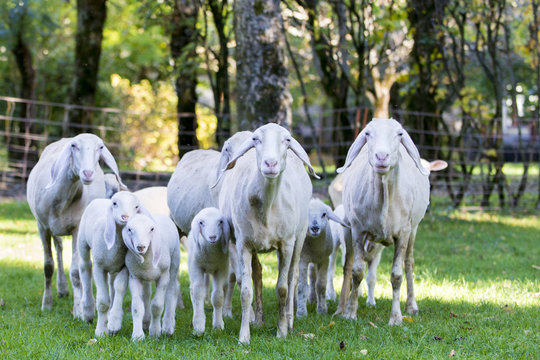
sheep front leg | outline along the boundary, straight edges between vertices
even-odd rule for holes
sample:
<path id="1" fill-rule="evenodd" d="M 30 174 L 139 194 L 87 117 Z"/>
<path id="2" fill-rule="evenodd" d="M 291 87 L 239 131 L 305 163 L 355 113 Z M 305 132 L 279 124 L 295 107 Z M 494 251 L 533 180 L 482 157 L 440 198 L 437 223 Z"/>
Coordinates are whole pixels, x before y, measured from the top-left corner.
<path id="1" fill-rule="evenodd" d="M 51 287 L 53 272 L 54 274 L 54 262 L 52 254 L 51 241 L 51 232 L 38 222 L 38 231 L 42 242 L 44 254 L 44 287 L 41 310 L 52 310 L 52 285 Z"/>
<path id="2" fill-rule="evenodd" d="M 223 315 L 226 317 L 232 318 L 232 299 L 233 293 L 237 278 L 235 274 L 239 274 L 238 269 L 238 259 L 236 249 L 231 242 L 229 245 L 229 257 L 230 261 L 226 286 L 225 293 L 225 297 L 223 311 Z"/>
<path id="3" fill-rule="evenodd" d="M 317 269 L 316 265 L 312 263 L 308 266 L 309 284 L 309 295 L 308 299 L 310 303 L 316 303 L 317 299 L 317 292 L 316 288 L 317 276 Z"/>
<path id="4" fill-rule="evenodd" d="M 297 300 L 297 307 L 296 316 L 299 318 L 303 317 L 307 315 L 307 309 L 306 305 L 307 301 L 308 293 L 307 274 L 308 270 L 308 261 L 305 257 L 301 257 L 299 264 L 298 288 L 297 293 L 298 293 Z"/>
<path id="5" fill-rule="evenodd" d="M 368 262 L 368 270 L 366 279 L 368 287 L 368 293 L 366 303 L 369 306 L 376 306 L 376 301 L 374 297 L 374 291 L 376 283 L 377 277 L 377 268 L 380 261 L 382 252 L 382 247 L 372 260 Z"/>
<path id="6" fill-rule="evenodd" d="M 72 233 L 72 260 L 70 268 L 70 279 L 72 284 L 73 296 L 73 313 L 75 318 L 82 318 L 81 293 L 81 285 L 79 269 L 79 259 L 77 243 L 78 232 L 78 228 L 74 228 L 76 229 Z"/>
<path id="7" fill-rule="evenodd" d="M 327 275 L 326 294 L 326 299 L 329 300 L 335 301 L 337 297 L 334 287 L 333 281 L 335 274 L 336 262 L 337 258 L 337 254 L 339 247 L 339 242 L 335 241 L 332 252 L 329 258 L 329 263 Z"/>
<path id="8" fill-rule="evenodd" d="M 252 257 L 252 277 L 254 290 L 255 306 L 254 310 L 255 316 L 254 324 L 258 326 L 263 326 L 263 315 L 262 292 L 262 267 L 260 262 L 256 253 Z"/>
<path id="9" fill-rule="evenodd" d="M 394 255 L 391 273 L 392 295 L 392 306 L 389 325 L 398 325 L 402 323 L 402 316 L 400 306 L 400 289 L 403 278 L 403 259 L 410 233 L 410 232 L 405 233 L 403 231 L 398 238 L 394 242 Z"/>
<path id="10" fill-rule="evenodd" d="M 334 315 L 344 314 L 346 309 L 346 305 L 348 302 L 350 295 L 351 286 L 352 278 L 352 271 L 354 260 L 354 252 L 352 242 L 352 233 L 350 230 L 344 229 L 345 258 L 345 262 L 343 266 L 343 279 L 340 297 L 338 307 Z"/>
<path id="11" fill-rule="evenodd" d="M 193 316 L 192 320 L 193 330 L 195 335 L 201 335 L 205 330 L 205 318 L 204 307 L 206 291 L 205 284 L 205 277 L 203 272 L 197 265 L 192 265 L 189 270 L 190 284 L 190 292 L 191 300 L 193 308 Z"/>
<path id="12" fill-rule="evenodd" d="M 142 295 L 144 307 L 143 324 L 143 328 L 146 332 L 149 329 L 151 320 L 151 303 L 152 285 L 150 281 L 143 281 L 143 284 Z"/>
<path id="13" fill-rule="evenodd" d="M 132 335 L 132 340 L 135 341 L 144 339 L 145 335 L 143 329 L 143 319 L 145 308 L 143 300 L 143 283 L 137 278 L 129 274 L 129 288 L 131 293 L 132 301 L 131 307 L 133 328 Z"/>
<path id="14" fill-rule="evenodd" d="M 243 246 L 242 242 L 238 241 L 237 246 L 238 257 L 239 263 L 238 268 L 240 272 L 241 280 L 240 284 L 241 288 L 241 297 L 242 317 L 239 338 L 239 342 L 247 344 L 250 342 L 250 323 L 252 307 L 251 306 L 253 298 L 253 292 L 251 280 L 251 262 L 252 254 Z"/>
<path id="15" fill-rule="evenodd" d="M 161 335 L 161 316 L 163 312 L 166 294 L 170 279 L 170 275 L 168 271 L 165 271 L 160 277 L 157 281 L 156 285 L 156 289 L 154 297 L 151 303 L 151 312 L 152 316 L 150 324 L 149 333 L 150 337 L 157 337 Z"/>
<path id="16" fill-rule="evenodd" d="M 212 300 L 213 312 L 213 328 L 224 330 L 223 314 L 222 314 L 224 294 L 223 293 L 223 288 L 227 277 L 227 273 L 226 269 L 222 269 L 224 270 L 216 272 L 213 276 L 213 288 L 211 300 Z"/>
<path id="17" fill-rule="evenodd" d="M 67 297 L 69 294 L 67 282 L 64 269 L 63 258 L 63 244 L 61 236 L 53 236 L 56 251 L 57 259 L 57 289 L 59 297 Z"/>
<path id="18" fill-rule="evenodd" d="M 418 312 L 418 306 L 415 299 L 414 286 L 414 276 L 413 272 L 414 268 L 414 245 L 416 233 L 416 229 L 411 233 L 406 252 L 405 257 L 405 270 L 407 282 L 407 295 L 406 308 L 408 313 L 415 316 Z"/>
<path id="19" fill-rule="evenodd" d="M 120 330 L 122 322 L 123 315 L 123 311 L 122 307 L 125 294 L 127 289 L 129 273 L 125 266 L 120 272 L 113 276 L 109 275 L 113 280 L 113 286 L 114 296 L 111 296 L 112 300 L 112 306 L 110 311 L 109 316 L 107 327 L 108 333 L 110 335 L 114 335 Z"/>
<path id="20" fill-rule="evenodd" d="M 327 278 L 328 268 L 329 262 L 327 257 L 318 265 L 317 272 L 316 288 L 317 296 L 317 312 L 320 314 L 327 314 L 326 294 Z"/>
<path id="21" fill-rule="evenodd" d="M 358 304 L 358 294 L 360 285 L 364 277 L 365 270 L 364 253 L 364 244 L 367 239 L 367 233 L 359 233 L 353 229 L 352 234 L 352 242 L 354 253 L 354 262 L 352 270 L 352 283 L 346 311 L 344 315 L 345 318 L 356 319 Z"/>
<path id="22" fill-rule="evenodd" d="M 96 265 L 93 270 L 93 275 L 96 286 L 96 300 L 98 313 L 95 334 L 97 337 L 101 337 L 107 328 L 108 317 L 108 313 L 110 305 L 110 301 L 108 292 L 107 277 L 107 273 L 103 269 Z"/>
<path id="23" fill-rule="evenodd" d="M 84 321 L 92 322 L 94 318 L 95 314 L 95 306 L 92 288 L 92 263 L 90 253 L 90 248 L 84 244 L 79 250 L 80 262 L 80 272 L 82 287 L 82 317 Z"/>

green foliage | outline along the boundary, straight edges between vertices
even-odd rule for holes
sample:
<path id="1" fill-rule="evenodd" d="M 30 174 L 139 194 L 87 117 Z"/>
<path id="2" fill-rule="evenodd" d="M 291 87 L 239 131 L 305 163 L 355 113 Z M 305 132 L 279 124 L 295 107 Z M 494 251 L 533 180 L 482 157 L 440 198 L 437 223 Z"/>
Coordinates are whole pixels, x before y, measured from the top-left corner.
<path id="1" fill-rule="evenodd" d="M 123 327 L 118 335 L 94 340 L 94 325 L 75 320 L 71 316 L 72 297 L 55 299 L 52 311 L 41 313 L 40 305 L 43 282 L 41 249 L 35 223 L 26 203 L 10 202 L 0 204 L 0 300 L 0 357 L 6 359 L 68 358 L 85 359 L 121 358 L 126 359 L 215 359 L 277 359 L 292 358 L 357 359 L 361 358 L 388 359 L 439 359 L 451 356 L 470 359 L 536 359 L 540 357 L 538 324 L 540 287 L 538 272 L 540 249 L 537 245 L 540 222 L 537 215 L 516 217 L 483 213 L 443 213 L 432 209 L 420 225 L 415 248 L 416 268 L 416 291 L 420 314 L 396 327 L 387 326 L 391 303 L 390 270 L 393 249 L 385 250 L 378 273 L 379 278 L 375 293 L 377 308 L 367 308 L 362 296 L 359 300 L 358 320 L 350 321 L 328 315 L 317 315 L 313 304 L 308 307 L 308 317 L 295 321 L 294 329 L 286 339 L 276 339 L 277 305 L 275 286 L 277 262 L 274 254 L 262 255 L 265 324 L 261 327 L 252 326 L 252 340 L 250 345 L 238 345 L 237 339 L 240 323 L 239 292 L 235 290 L 233 306 L 234 319 L 225 319 L 225 331 L 210 330 L 211 312 L 207 306 L 207 333 L 198 338 L 192 335 L 186 256 L 182 254 L 180 277 L 186 309 L 177 311 L 177 326 L 173 336 L 145 340 L 136 344 L 130 342 L 131 320 L 129 295 L 125 298 Z M 65 263 L 69 265 L 70 241 L 64 241 Z M 335 286 L 341 284 L 341 272 L 338 268 Z M 336 310 L 336 302 L 329 302 L 330 313 Z M 406 288 L 402 285 L 403 308 Z"/>

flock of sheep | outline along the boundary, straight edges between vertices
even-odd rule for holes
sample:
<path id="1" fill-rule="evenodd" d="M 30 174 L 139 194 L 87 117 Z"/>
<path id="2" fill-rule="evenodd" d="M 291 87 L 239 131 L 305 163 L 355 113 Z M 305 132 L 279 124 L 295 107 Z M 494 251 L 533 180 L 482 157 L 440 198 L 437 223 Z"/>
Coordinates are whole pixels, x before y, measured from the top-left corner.
<path id="1" fill-rule="evenodd" d="M 399 298 L 404 263 L 407 282 L 407 312 L 418 313 L 413 284 L 413 248 L 418 226 L 429 203 L 429 167 L 423 164 L 416 146 L 401 125 L 393 119 L 373 119 L 350 146 L 345 163 L 329 190 L 336 210 L 312 197 L 312 186 L 308 173 L 317 178 L 306 152 L 284 127 L 270 123 L 252 131 L 238 132 L 225 142 L 221 152 L 210 150 L 193 150 L 181 158 L 166 189 L 130 193 L 121 181 L 115 160 L 99 137 L 88 133 L 62 139 L 46 147 L 28 179 L 27 200 L 36 219 L 44 251 L 45 288 L 43 293 L 42 310 L 52 308 L 51 284 L 54 266 L 51 248 L 51 237 L 56 248 L 58 266 L 57 287 L 59 296 L 69 295 L 63 267 L 61 235 L 73 235 L 73 250 L 70 276 L 73 292 L 73 316 L 88 321 L 93 321 L 97 309 L 96 336 L 118 333 L 122 324 L 122 302 L 128 286 L 132 297 L 133 340 L 144 339 L 146 329 L 151 337 L 175 331 L 175 310 L 183 305 L 178 278 L 180 259 L 180 236 L 187 235 L 188 268 L 193 309 L 193 331 L 198 335 L 205 331 L 204 303 L 212 277 L 213 328 L 224 329 L 223 316 L 232 316 L 232 296 L 235 283 L 240 287 L 242 315 L 239 342 L 250 343 L 250 322 L 262 323 L 262 268 L 257 254 L 275 250 L 279 259 L 276 289 L 278 301 L 277 337 L 285 337 L 293 325 L 295 304 L 297 317 L 307 316 L 306 301 L 316 302 L 317 313 L 327 313 L 326 299 L 337 299 L 333 284 L 337 250 L 341 246 L 344 252 L 343 281 L 337 313 L 346 318 L 356 318 L 359 291 L 367 263 L 368 305 L 375 305 L 373 291 L 382 248 L 394 244 L 394 254 L 391 275 L 393 298 L 389 324 L 396 325 L 402 322 Z M 113 171 L 105 176 L 99 165 L 100 159 Z M 159 207 L 159 198 L 167 198 L 166 211 Z M 94 301 L 92 282 L 97 290 Z M 152 296 L 152 281 L 157 285 Z"/>

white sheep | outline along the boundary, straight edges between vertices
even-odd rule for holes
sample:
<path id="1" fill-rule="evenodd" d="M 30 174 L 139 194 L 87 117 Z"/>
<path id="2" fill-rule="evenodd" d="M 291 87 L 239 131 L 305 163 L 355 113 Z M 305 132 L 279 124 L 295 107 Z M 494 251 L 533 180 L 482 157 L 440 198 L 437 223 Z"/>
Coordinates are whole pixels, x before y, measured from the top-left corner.
<path id="1" fill-rule="evenodd" d="M 125 264 L 125 257 L 127 249 L 123 242 L 121 231 L 131 217 L 135 214 L 144 211 L 137 197 L 132 193 L 125 191 L 121 191 L 114 194 L 111 199 L 94 199 L 86 208 L 81 218 L 77 243 L 80 260 L 79 264 L 82 287 L 82 314 L 85 321 L 93 322 L 95 311 L 95 305 L 92 290 L 92 276 L 95 283 L 98 315 L 95 335 L 99 337 L 107 330 L 109 334 L 116 334 L 120 329 L 123 315 L 122 303 L 128 283 L 128 273 Z M 110 276 L 111 293 L 110 294 L 107 281 Z"/>
<path id="2" fill-rule="evenodd" d="M 140 201 L 143 206 L 152 214 L 162 214 L 170 217 L 170 212 L 169 208 L 167 204 L 167 187 L 163 186 L 153 186 L 151 187 L 143 188 L 136 191 L 134 193 Z"/>
<path id="3" fill-rule="evenodd" d="M 132 298 L 132 313 L 133 325 L 132 340 L 139 340 L 145 337 L 143 329 L 147 327 L 149 319 L 149 335 L 153 337 L 161 336 L 162 332 L 168 335 L 172 335 L 175 328 L 175 312 L 179 289 L 178 276 L 180 257 L 179 236 L 176 226 L 169 217 L 161 214 L 146 215 L 142 214 L 135 214 L 128 222 L 122 231 L 123 240 L 128 249 L 125 259 L 126 266 L 129 272 L 129 286 Z M 156 282 L 156 288 L 154 296 L 150 304 L 152 282 Z M 161 317 L 165 305 L 165 310 L 163 317 L 163 330 L 161 324 Z"/>
<path id="4" fill-rule="evenodd" d="M 204 275 L 211 275 L 213 280 L 212 302 L 213 310 L 213 328 L 224 329 L 223 314 L 222 315 L 224 294 L 224 289 L 229 271 L 229 235 L 230 231 L 228 222 L 217 208 L 210 207 L 202 210 L 194 217 L 188 238 L 190 251 L 188 255 L 188 267 L 190 282 L 190 291 L 193 308 L 193 326 L 195 334 L 199 335 L 203 333 L 205 329 L 204 299 L 207 286 Z"/>
<path id="5" fill-rule="evenodd" d="M 126 191 L 129 189 L 125 186 L 120 184 L 115 174 L 111 173 L 105 173 L 104 175 L 104 179 L 106 192 L 105 197 L 109 199 L 116 193 L 119 191 Z"/>
<path id="6" fill-rule="evenodd" d="M 368 241 L 388 246 L 394 243 L 394 255 L 391 273 L 391 280 L 393 292 L 392 307 L 389 324 L 396 325 L 402 322 L 399 296 L 403 275 L 403 262 L 405 262 L 405 270 L 407 281 L 407 294 L 406 309 L 411 314 L 416 314 L 418 310 L 414 294 L 413 279 L 413 248 L 418 226 L 424 215 L 429 203 L 429 172 L 422 166 L 418 150 L 409 135 L 398 122 L 392 119 L 373 119 L 359 135 L 349 149 L 344 166 L 338 170 L 338 174 L 345 171 L 343 177 L 343 203 L 347 220 L 351 227 L 351 232 L 346 232 L 345 242 L 346 248 L 343 282 L 339 304 L 336 314 L 342 314 L 346 318 L 356 318 L 358 302 L 358 289 L 364 275 L 365 245 Z"/>
<path id="7" fill-rule="evenodd" d="M 57 284 L 59 296 L 67 296 L 68 292 L 62 259 L 62 240 L 59 236 L 72 235 L 72 261 L 70 269 L 70 277 L 72 285 L 74 302 L 73 315 L 77 318 L 81 317 L 80 308 L 81 290 L 78 261 L 77 246 L 77 237 L 79 222 L 85 208 L 94 198 L 105 198 L 104 176 L 98 162 L 101 158 L 113 171 L 119 183 L 123 186 L 118 173 L 118 167 L 112 155 L 105 146 L 102 139 L 92 134 L 81 134 L 71 138 L 65 138 L 50 144 L 44 150 L 39 160 L 30 173 L 27 184 L 27 200 L 33 214 L 37 221 L 38 229 L 43 246 L 44 254 L 44 268 L 45 282 L 41 310 L 52 309 L 52 297 L 51 280 L 54 270 L 54 264 L 51 248 L 51 235 L 54 239 L 58 261 Z"/>
<path id="8" fill-rule="evenodd" d="M 277 337 L 285 337 L 293 324 L 294 312 L 294 296 L 298 273 L 298 263 L 308 224 L 308 208 L 313 187 L 303 165 L 306 165 L 312 175 L 316 176 L 305 151 L 286 129 L 276 124 L 271 123 L 259 127 L 250 138 L 240 145 L 230 161 L 219 172 L 218 181 L 223 175 L 223 180 L 219 197 L 219 207 L 233 227 L 238 259 L 237 278 L 241 291 L 242 316 L 239 343 L 250 343 L 250 333 L 251 305 L 253 297 L 253 289 L 251 281 L 251 271 L 252 259 L 256 253 L 277 250 L 279 272 L 276 286 L 279 306 Z M 263 284 L 259 274 L 254 279 L 255 291 L 259 292 Z"/>
<path id="9" fill-rule="evenodd" d="M 337 223 L 341 226 L 347 226 L 332 210 L 329 206 L 325 204 L 319 199 L 311 199 L 309 206 L 309 212 L 308 229 L 300 257 L 299 268 L 298 293 L 297 302 L 297 317 L 302 317 L 307 315 L 307 310 L 306 305 L 308 294 L 308 266 L 311 267 L 310 276 L 310 300 L 317 302 L 317 313 L 322 314 L 327 314 L 326 296 L 327 276 L 329 261 L 329 257 L 333 248 L 333 240 L 332 233 L 330 229 L 330 220 Z"/>

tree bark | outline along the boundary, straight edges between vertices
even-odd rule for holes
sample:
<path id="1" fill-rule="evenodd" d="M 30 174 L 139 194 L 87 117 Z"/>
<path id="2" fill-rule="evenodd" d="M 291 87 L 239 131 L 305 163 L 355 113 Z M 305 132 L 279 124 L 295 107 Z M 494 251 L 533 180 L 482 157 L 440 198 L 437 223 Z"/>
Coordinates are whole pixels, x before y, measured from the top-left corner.
<path id="1" fill-rule="evenodd" d="M 291 110 L 292 99 L 288 88 L 288 74 L 283 35 L 281 31 L 281 12 L 279 0 L 237 0 L 234 4 L 234 25 L 236 41 L 237 83 L 237 109 L 240 130 L 254 129 L 268 122 L 274 122 L 290 128 L 292 119 Z"/>
<path id="2" fill-rule="evenodd" d="M 197 124 L 196 108 L 197 98 L 196 90 L 197 82 L 198 58 L 196 51 L 196 46 L 199 40 L 199 34 L 196 26 L 200 5 L 199 1 L 195 0 L 175 0 L 171 22 L 171 36 L 170 40 L 171 54 L 174 61 L 174 71 L 176 76 L 175 83 L 175 88 L 178 100 L 177 107 L 178 133 L 178 143 L 179 157 L 182 157 L 185 153 L 198 147 L 198 140 L 196 136 Z"/>
<path id="3" fill-rule="evenodd" d="M 78 105 L 91 106 L 95 105 L 95 98 L 97 90 L 97 79 L 98 75 L 104 24 L 106 17 L 106 0 L 77 0 L 77 24 L 75 54 L 75 69 L 71 92 L 68 100 L 70 104 Z M 68 120 L 69 126 L 66 130 L 65 136 L 72 136 L 84 131 L 86 125 L 91 125 L 92 121 L 91 112 L 86 112 L 80 109 L 72 109 L 69 114 Z"/>

